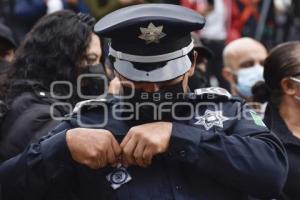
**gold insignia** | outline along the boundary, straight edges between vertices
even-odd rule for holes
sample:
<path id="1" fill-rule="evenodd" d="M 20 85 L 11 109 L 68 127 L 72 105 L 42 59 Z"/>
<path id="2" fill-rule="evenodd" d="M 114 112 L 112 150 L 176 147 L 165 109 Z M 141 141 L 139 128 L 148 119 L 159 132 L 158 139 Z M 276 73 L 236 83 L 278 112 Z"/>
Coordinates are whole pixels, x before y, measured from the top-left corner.
<path id="1" fill-rule="evenodd" d="M 147 28 L 140 27 L 140 30 L 142 34 L 138 37 L 141 39 L 146 41 L 146 44 L 155 43 L 159 43 L 161 38 L 165 37 L 167 35 L 161 31 L 163 31 L 163 26 L 154 27 L 156 26 L 152 23 L 150 23 Z"/>

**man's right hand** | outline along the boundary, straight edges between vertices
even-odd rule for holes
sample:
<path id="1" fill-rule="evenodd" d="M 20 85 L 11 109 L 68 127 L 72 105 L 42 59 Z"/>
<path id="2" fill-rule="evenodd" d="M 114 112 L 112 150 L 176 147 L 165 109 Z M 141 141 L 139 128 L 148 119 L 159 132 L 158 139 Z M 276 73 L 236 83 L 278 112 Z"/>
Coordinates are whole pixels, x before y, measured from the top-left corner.
<path id="1" fill-rule="evenodd" d="M 97 169 L 105 167 L 109 164 L 115 166 L 118 160 L 118 158 L 121 153 L 121 149 L 118 143 L 110 131 L 102 129 L 75 128 L 67 131 L 66 135 L 66 139 L 67 145 L 71 154 L 72 158 L 79 163 L 87 166 L 93 169 Z"/>

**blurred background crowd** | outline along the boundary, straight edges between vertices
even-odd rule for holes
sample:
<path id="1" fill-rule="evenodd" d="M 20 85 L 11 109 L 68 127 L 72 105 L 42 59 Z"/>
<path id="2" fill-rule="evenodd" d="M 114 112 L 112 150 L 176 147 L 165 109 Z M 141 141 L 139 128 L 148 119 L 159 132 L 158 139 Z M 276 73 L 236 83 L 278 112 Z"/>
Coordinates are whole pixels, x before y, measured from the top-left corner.
<path id="1" fill-rule="evenodd" d="M 118 93 L 119 82 L 114 76 L 112 65 L 108 57 L 108 40 L 99 37 L 92 31 L 95 22 L 110 12 L 129 5 L 147 3 L 165 3 L 181 5 L 193 9 L 206 17 L 206 24 L 203 30 L 193 33 L 195 49 L 199 53 L 195 75 L 189 80 L 189 85 L 192 90 L 203 87 L 222 87 L 243 98 L 264 118 L 267 126 L 273 130 L 282 140 L 288 151 L 292 169 L 289 175 L 288 183 L 285 190 L 290 199 L 300 199 L 297 189 L 300 179 L 299 171 L 300 163 L 300 45 L 298 41 L 300 37 L 300 1 L 295 0 L 115 0 L 0 0 L 0 160 L 5 160 L 22 152 L 28 144 L 37 140 L 58 124 L 59 120 L 53 120 L 53 116 L 58 119 L 72 112 L 77 102 L 88 99 L 108 89 L 110 93 Z M 82 73 L 97 74 L 102 74 L 110 80 L 109 88 L 105 87 L 102 79 L 96 78 L 82 81 L 79 85 L 76 80 Z M 71 85 L 62 84 L 52 87 L 53 81 L 68 81 Z M 71 87 L 76 92 L 79 87 L 84 95 L 70 94 Z M 50 114 L 50 105 L 58 104 Z M 57 98 L 53 97 L 52 92 L 58 93 Z"/>

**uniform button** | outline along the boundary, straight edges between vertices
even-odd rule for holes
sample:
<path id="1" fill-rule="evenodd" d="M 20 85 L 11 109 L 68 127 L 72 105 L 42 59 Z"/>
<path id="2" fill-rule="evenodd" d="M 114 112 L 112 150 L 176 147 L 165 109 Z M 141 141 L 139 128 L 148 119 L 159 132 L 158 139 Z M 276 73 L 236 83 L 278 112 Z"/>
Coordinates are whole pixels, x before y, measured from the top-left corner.
<path id="1" fill-rule="evenodd" d="M 176 188 L 176 190 L 182 190 L 182 187 L 178 185 L 174 188 Z"/>
<path id="2" fill-rule="evenodd" d="M 179 154 L 181 157 L 185 157 L 186 155 L 186 154 L 185 150 L 181 150 L 179 153 Z"/>

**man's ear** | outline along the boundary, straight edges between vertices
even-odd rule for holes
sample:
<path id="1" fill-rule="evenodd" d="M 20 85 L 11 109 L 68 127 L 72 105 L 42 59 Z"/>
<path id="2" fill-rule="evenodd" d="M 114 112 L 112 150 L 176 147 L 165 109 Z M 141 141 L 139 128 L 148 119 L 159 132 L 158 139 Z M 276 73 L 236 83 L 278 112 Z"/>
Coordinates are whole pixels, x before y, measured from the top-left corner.
<path id="1" fill-rule="evenodd" d="M 222 74 L 223 78 L 229 82 L 231 84 L 235 84 L 235 78 L 234 74 L 233 74 L 231 69 L 228 67 L 223 67 Z"/>
<path id="2" fill-rule="evenodd" d="M 296 95 L 296 90 L 297 92 L 296 85 L 292 83 L 292 81 L 288 78 L 283 78 L 280 83 L 283 93 L 287 95 L 292 96 Z"/>
<path id="3" fill-rule="evenodd" d="M 193 51 L 193 62 L 191 67 L 188 72 L 189 77 L 193 76 L 194 72 L 195 72 L 196 63 L 198 55 L 199 54 L 195 51 Z"/>

